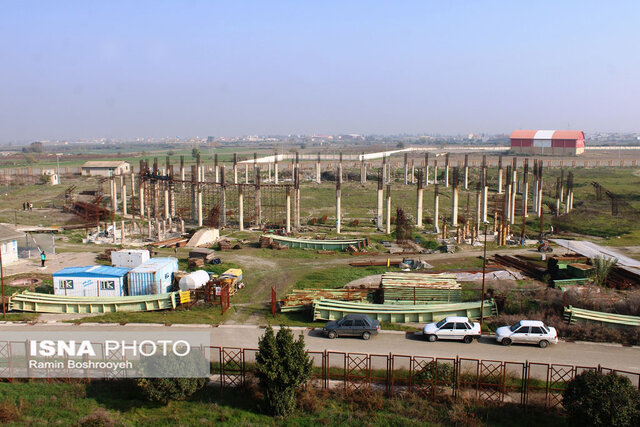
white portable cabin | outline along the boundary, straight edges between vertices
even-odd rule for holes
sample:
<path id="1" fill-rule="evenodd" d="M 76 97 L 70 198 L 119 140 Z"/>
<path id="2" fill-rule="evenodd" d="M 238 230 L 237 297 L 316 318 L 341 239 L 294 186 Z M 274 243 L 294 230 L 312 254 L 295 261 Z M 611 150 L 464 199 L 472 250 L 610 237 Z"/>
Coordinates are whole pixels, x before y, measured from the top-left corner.
<path id="1" fill-rule="evenodd" d="M 111 252 L 111 259 L 113 267 L 119 267 L 130 268 L 132 269 L 146 262 L 150 259 L 150 255 L 149 250 L 135 249 L 133 250 L 123 250 L 115 251 Z"/>
<path id="2" fill-rule="evenodd" d="M 126 295 L 127 274 L 131 269 L 125 268 L 96 265 L 97 266 L 73 267 L 68 267 L 53 273 L 53 280 L 54 292 L 56 295 L 77 296 L 86 296 L 105 297 L 122 296 Z"/>

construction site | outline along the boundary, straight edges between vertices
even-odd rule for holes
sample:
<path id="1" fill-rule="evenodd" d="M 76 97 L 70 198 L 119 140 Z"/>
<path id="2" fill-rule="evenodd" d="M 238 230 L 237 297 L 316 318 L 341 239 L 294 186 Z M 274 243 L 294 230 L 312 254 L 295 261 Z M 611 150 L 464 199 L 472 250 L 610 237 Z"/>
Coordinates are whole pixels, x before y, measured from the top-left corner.
<path id="1" fill-rule="evenodd" d="M 152 256 L 173 256 L 180 262 L 175 271 L 175 285 L 188 272 L 201 269 L 223 273 L 222 267 L 243 267 L 247 289 L 228 301 L 239 304 L 231 312 L 232 322 L 257 322 L 269 317 L 295 324 L 333 318 L 355 310 L 373 313 L 384 321 L 411 325 L 452 312 L 471 317 L 496 317 L 506 302 L 494 302 L 493 284 L 512 283 L 512 287 L 574 291 L 593 282 L 593 258 L 617 259 L 602 284 L 614 289 L 634 291 L 640 282 L 640 270 L 630 257 L 598 247 L 585 255 L 584 245 L 570 243 L 590 232 L 576 232 L 576 218 L 596 208 L 607 223 L 633 221 L 640 211 L 625 194 L 608 189 L 611 181 L 591 179 L 595 172 L 636 173 L 637 159 L 595 160 L 588 158 L 517 157 L 503 153 L 446 151 L 429 148 L 412 148 L 359 154 L 297 153 L 264 155 L 240 153 L 219 160 L 215 152 L 206 163 L 198 154 L 189 165 L 184 156 L 146 159 L 119 175 L 77 178 L 73 173 L 63 174 L 64 195 L 41 202 L 38 208 L 70 215 L 66 224 L 19 225 L 16 214 L 14 228 L 31 234 L 53 233 L 67 251 L 89 251 L 108 264 L 113 249 L 146 248 Z M 385 298 L 378 283 L 354 289 L 347 279 L 366 280 L 367 273 L 404 274 L 407 269 L 424 278 L 399 297 Z M 424 291 L 438 274 L 459 274 L 456 293 L 426 301 Z M 204 287 L 190 296 L 182 295 L 183 306 L 194 307 L 221 300 Z M 219 266 L 201 262 L 186 253 L 197 247 L 217 249 Z M 181 305 L 178 294 L 148 305 L 154 310 Z M 308 288 L 306 278 L 316 270 L 324 276 L 337 278 Z M 558 250 L 574 262 L 561 262 L 562 271 L 548 264 Z M 425 302 L 452 304 L 431 318 L 432 307 L 419 306 Z M 12 305 L 7 294 L 5 307 L 24 310 L 28 305 L 17 297 Z M 29 182 L 11 184 L 8 188 L 22 189 L 43 187 Z M 596 239 L 608 238 L 606 229 L 592 231 Z M 477 286 L 480 276 L 488 280 L 484 291 Z M 241 296 L 248 290 L 263 303 Z M 217 322 L 231 316 L 221 313 L 213 316 Z M 617 238 L 636 231 L 623 229 Z M 275 267 L 295 259 L 293 266 Z M 482 258 L 482 250 L 488 248 L 490 256 Z M 6 272 L 27 273 L 17 267 Z M 91 307 L 72 312 L 93 312 Z M 296 270 L 306 264 L 310 272 Z M 137 299 L 130 306 L 143 307 Z M 66 312 L 59 307 L 48 312 Z M 380 314 L 391 308 L 392 314 Z"/>

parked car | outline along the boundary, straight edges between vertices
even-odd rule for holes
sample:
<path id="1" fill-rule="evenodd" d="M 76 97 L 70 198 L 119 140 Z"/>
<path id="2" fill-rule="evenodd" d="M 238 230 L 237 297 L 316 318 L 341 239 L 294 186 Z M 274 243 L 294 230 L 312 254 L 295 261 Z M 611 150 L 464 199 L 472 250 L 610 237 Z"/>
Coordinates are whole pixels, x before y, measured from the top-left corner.
<path id="1" fill-rule="evenodd" d="M 323 334 L 331 339 L 341 336 L 359 336 L 366 340 L 367 340 L 373 335 L 377 335 L 380 330 L 380 322 L 376 319 L 369 319 L 366 315 L 358 314 L 349 314 L 339 320 L 328 322 L 323 329 Z"/>
<path id="2" fill-rule="evenodd" d="M 499 327 L 496 331 L 496 341 L 508 347 L 513 343 L 538 344 L 541 348 L 546 348 L 550 343 L 554 344 L 558 344 L 558 337 L 556 329 L 545 325 L 542 321 L 528 320 L 522 320 L 511 326 L 507 326 Z"/>
<path id="3" fill-rule="evenodd" d="M 439 339 L 448 339 L 461 340 L 467 343 L 471 343 L 475 339 L 480 338 L 481 334 L 480 324 L 476 322 L 472 322 L 466 317 L 447 317 L 436 323 L 430 323 L 426 325 L 423 330 L 424 337 L 430 342 L 434 342 Z"/>

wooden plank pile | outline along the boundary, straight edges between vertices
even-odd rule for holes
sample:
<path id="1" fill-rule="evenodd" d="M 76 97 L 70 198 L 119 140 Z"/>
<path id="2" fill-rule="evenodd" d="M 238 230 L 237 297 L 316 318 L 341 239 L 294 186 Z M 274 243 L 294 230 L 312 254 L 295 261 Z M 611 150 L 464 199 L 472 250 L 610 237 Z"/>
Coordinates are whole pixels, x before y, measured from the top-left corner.
<path id="1" fill-rule="evenodd" d="M 386 304 L 413 304 L 435 302 L 460 302 L 462 299 L 462 293 L 461 286 L 457 283 L 455 275 L 443 273 L 435 274 L 416 273 L 388 272 L 383 274 L 380 285 L 380 287 L 383 291 L 383 302 Z"/>
<path id="2" fill-rule="evenodd" d="M 367 289 L 308 289 L 304 290 L 294 290 L 280 301 L 280 312 L 301 311 L 311 308 L 313 301 L 322 298 L 326 298 L 334 300 L 363 302 L 367 300 L 372 291 Z"/>

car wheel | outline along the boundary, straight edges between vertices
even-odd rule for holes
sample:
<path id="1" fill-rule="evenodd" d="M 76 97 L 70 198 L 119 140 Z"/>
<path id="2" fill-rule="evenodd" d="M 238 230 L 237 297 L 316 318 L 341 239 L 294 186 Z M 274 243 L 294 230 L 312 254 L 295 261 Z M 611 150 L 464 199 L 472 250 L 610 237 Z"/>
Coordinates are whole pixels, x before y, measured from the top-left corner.
<path id="1" fill-rule="evenodd" d="M 432 334 L 427 336 L 427 340 L 430 342 L 435 342 L 437 340 L 437 336 Z"/>
<path id="2" fill-rule="evenodd" d="M 362 337 L 364 340 L 368 340 L 369 339 L 371 335 L 370 333 L 365 331 L 362 335 Z"/>
<path id="3" fill-rule="evenodd" d="M 463 343 L 469 344 L 473 342 L 473 337 L 471 336 L 465 336 L 463 340 L 465 342 Z"/>
<path id="4" fill-rule="evenodd" d="M 328 338 L 333 339 L 335 339 L 337 337 L 337 333 L 334 331 L 330 331 L 328 334 Z"/>
<path id="5" fill-rule="evenodd" d="M 543 340 L 539 342 L 539 347 L 542 348 L 547 348 L 549 344 L 549 342 L 545 340 Z"/>
<path id="6" fill-rule="evenodd" d="M 510 346 L 512 342 L 512 340 L 508 338 L 504 338 L 501 343 L 502 343 L 503 346 Z"/>

